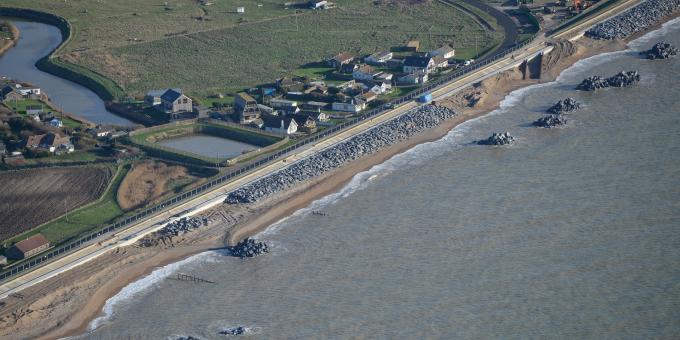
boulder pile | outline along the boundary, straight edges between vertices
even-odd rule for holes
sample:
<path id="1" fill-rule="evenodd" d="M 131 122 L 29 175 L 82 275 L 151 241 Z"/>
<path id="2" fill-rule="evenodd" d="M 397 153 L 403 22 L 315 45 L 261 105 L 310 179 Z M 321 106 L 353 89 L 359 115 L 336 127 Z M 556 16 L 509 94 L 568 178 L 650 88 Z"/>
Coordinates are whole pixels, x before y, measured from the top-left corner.
<path id="1" fill-rule="evenodd" d="M 551 128 L 565 125 L 567 122 L 566 117 L 565 119 L 563 115 L 548 115 L 550 116 L 545 116 L 538 119 L 537 121 L 533 122 L 533 125 L 538 127 L 547 128 Z"/>
<path id="2" fill-rule="evenodd" d="M 247 238 L 239 242 L 236 246 L 230 247 L 226 247 L 230 255 L 235 257 L 244 258 L 249 258 L 261 255 L 269 252 L 269 248 L 266 243 L 262 242 L 258 242 L 251 238 Z"/>
<path id="3" fill-rule="evenodd" d="M 348 140 L 297 162 L 268 176 L 251 183 L 230 193 L 224 202 L 229 204 L 250 203 L 258 201 L 273 194 L 289 188 L 301 182 L 317 176 L 348 163 L 362 156 L 374 153 L 388 146 L 404 140 L 424 130 L 438 126 L 445 120 L 454 116 L 455 112 L 445 107 L 430 105 L 423 105 L 365 132 L 352 137 Z"/>
<path id="4" fill-rule="evenodd" d="M 632 85 L 640 81 L 640 76 L 638 71 L 622 71 L 619 73 L 606 79 L 600 76 L 592 76 L 585 79 L 576 87 L 577 90 L 588 91 L 596 91 L 594 90 L 610 87 L 624 87 Z"/>
<path id="5" fill-rule="evenodd" d="M 240 335 L 244 335 L 247 331 L 245 327 L 241 326 L 236 326 L 238 327 L 230 327 L 218 332 L 218 334 L 223 335 L 235 336 Z"/>
<path id="6" fill-rule="evenodd" d="M 669 43 L 665 42 L 660 42 L 655 44 L 651 49 L 640 53 L 647 56 L 645 57 L 652 60 L 659 59 L 667 59 L 678 54 L 678 49 L 674 47 Z"/>
<path id="7" fill-rule="evenodd" d="M 580 104 L 574 99 L 570 97 L 559 101 L 554 105 L 547 110 L 547 112 L 556 115 L 572 112 L 580 109 Z"/>
<path id="8" fill-rule="evenodd" d="M 477 143 L 479 145 L 497 145 L 495 146 L 505 145 L 509 144 L 514 143 L 515 139 L 508 132 L 505 132 L 501 133 L 494 133 L 488 138 L 483 140 L 479 140 Z"/>
<path id="9" fill-rule="evenodd" d="M 181 234 L 183 234 L 207 224 L 208 220 L 205 218 L 192 217 L 186 218 L 186 217 L 179 220 L 169 223 L 163 228 L 144 237 L 139 242 L 140 247 L 151 247 L 159 245 L 161 243 L 172 242 L 172 238 Z"/>
<path id="10" fill-rule="evenodd" d="M 615 17 L 601 23 L 586 31 L 585 35 L 594 39 L 603 39 L 608 40 L 625 38 L 637 32 L 642 31 L 657 23 L 659 20 L 672 14 L 680 8 L 680 0 L 647 0 Z"/>

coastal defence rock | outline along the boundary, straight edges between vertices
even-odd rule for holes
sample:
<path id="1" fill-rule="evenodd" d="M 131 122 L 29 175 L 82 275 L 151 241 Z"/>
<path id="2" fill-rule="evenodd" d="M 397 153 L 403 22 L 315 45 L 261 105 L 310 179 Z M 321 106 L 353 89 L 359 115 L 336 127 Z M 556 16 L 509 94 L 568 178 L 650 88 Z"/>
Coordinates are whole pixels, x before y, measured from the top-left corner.
<path id="1" fill-rule="evenodd" d="M 547 110 L 547 112 L 554 115 L 558 115 L 567 113 L 575 111 L 580 109 L 580 104 L 574 99 L 570 97 L 559 101 L 554 105 Z"/>
<path id="2" fill-rule="evenodd" d="M 551 115 L 543 117 L 542 117 L 537 120 L 538 121 L 533 122 L 533 125 L 537 127 L 547 128 L 551 128 L 565 125 L 567 122 L 566 118 L 563 117 L 563 115 Z"/>
<path id="3" fill-rule="evenodd" d="M 247 329 L 245 327 L 241 326 L 238 326 L 234 327 L 230 327 L 222 330 L 217 333 L 220 335 L 237 336 L 246 334 Z"/>
<path id="4" fill-rule="evenodd" d="M 142 238 L 139 242 L 139 246 L 144 247 L 151 247 L 159 245 L 159 244 L 168 242 L 172 243 L 172 238 L 208 224 L 208 220 L 204 218 L 193 217 L 187 218 L 186 217 L 179 220 L 166 224 L 166 226 L 157 231 L 150 234 Z"/>
<path id="5" fill-rule="evenodd" d="M 514 137 L 507 132 L 501 133 L 493 133 L 488 139 L 480 140 L 476 143 L 479 145 L 490 145 L 499 146 L 511 144 L 515 142 Z"/>
<path id="6" fill-rule="evenodd" d="M 240 242 L 235 246 L 227 248 L 231 256 L 242 258 L 250 258 L 265 254 L 269 252 L 269 248 L 266 243 L 262 242 L 258 242 L 251 238 L 246 238 Z"/>
<path id="7" fill-rule="evenodd" d="M 593 91 L 604 88 L 611 87 L 625 87 L 630 86 L 640 81 L 640 76 L 638 71 L 622 71 L 619 73 L 606 79 L 600 76 L 592 76 L 585 79 L 576 87 L 577 90 L 588 91 Z"/>
<path id="8" fill-rule="evenodd" d="M 680 0 L 648 0 L 608 20 L 597 25 L 585 32 L 585 36 L 595 39 L 609 40 L 616 39 L 623 39 L 637 32 L 645 30 L 655 24 L 663 18 L 671 15 L 676 11 L 680 9 Z"/>
<path id="9" fill-rule="evenodd" d="M 655 60 L 656 59 L 667 59 L 678 54 L 678 49 L 674 47 L 669 43 L 665 42 L 656 43 L 650 50 L 641 52 L 641 54 L 645 55 L 647 59 Z"/>
<path id="10" fill-rule="evenodd" d="M 365 155 L 373 154 L 386 147 L 405 140 L 418 133 L 430 128 L 438 126 L 445 120 L 454 116 L 455 112 L 445 107 L 430 105 L 422 105 L 402 115 L 362 133 L 352 137 L 348 140 L 295 163 L 270 175 L 257 180 L 228 194 L 225 203 L 229 204 L 252 203 L 289 188 L 296 184 L 315 177 L 348 163 Z"/>

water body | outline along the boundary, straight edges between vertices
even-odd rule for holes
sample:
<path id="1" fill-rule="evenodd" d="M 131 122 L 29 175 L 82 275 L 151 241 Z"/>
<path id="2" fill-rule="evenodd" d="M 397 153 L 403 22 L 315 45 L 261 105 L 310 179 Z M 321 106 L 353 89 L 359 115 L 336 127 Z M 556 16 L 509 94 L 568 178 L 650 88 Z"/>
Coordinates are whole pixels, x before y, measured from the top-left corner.
<path id="1" fill-rule="evenodd" d="M 259 149 L 259 146 L 249 144 L 233 140 L 207 135 L 192 135 L 168 139 L 160 141 L 159 144 L 176 149 L 208 157 L 218 157 L 221 159 L 229 159 L 240 155 L 245 151 Z"/>
<path id="2" fill-rule="evenodd" d="M 93 329 L 84 339 L 163 338 L 184 334 L 209 339 L 223 338 L 215 333 L 225 326 L 245 325 L 262 338 L 482 338 L 676 338 L 680 332 L 680 101 L 680 58 L 664 61 L 643 61 L 636 52 L 661 39 L 680 47 L 680 20 L 654 36 L 634 42 L 632 51 L 608 54 L 583 61 L 563 73 L 558 81 L 516 91 L 494 113 L 462 125 L 439 141 L 423 144 L 355 177 L 342 191 L 312 203 L 259 236 L 273 246 L 273 254 L 249 260 L 230 258 L 211 252 L 187 260 L 170 271 L 168 266 L 137 282 L 107 303 L 105 314 L 92 325 Z M 608 76 L 622 70 L 638 69 L 644 79 L 637 87 L 584 93 L 572 90 L 585 77 L 596 74 Z M 586 107 L 570 116 L 571 125 L 562 129 L 539 129 L 528 126 L 556 101 L 572 95 Z M 519 140 L 517 145 L 500 148 L 472 145 L 474 141 L 506 129 Z M 218 282 L 214 285 L 199 285 L 167 279 L 176 269 Z M 327 216 L 312 215 L 313 210 L 325 211 Z"/>
<path id="3" fill-rule="evenodd" d="M 35 22 L 19 20 L 13 18 L 9 20 L 20 30 L 20 38 L 16 45 L 0 57 L 0 75 L 9 77 L 17 80 L 31 83 L 41 88 L 60 109 L 98 124 L 133 125 L 130 121 L 107 111 L 102 100 L 93 92 L 80 85 L 44 72 L 36 68 L 35 63 L 49 53 L 61 43 L 62 39 L 59 29 L 50 25 Z"/>

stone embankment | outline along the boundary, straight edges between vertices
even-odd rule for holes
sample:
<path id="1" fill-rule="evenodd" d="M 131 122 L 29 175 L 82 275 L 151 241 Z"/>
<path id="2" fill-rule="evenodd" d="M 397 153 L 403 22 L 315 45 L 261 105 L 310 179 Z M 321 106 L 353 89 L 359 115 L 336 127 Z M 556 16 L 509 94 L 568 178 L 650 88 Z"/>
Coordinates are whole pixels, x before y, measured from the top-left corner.
<path id="1" fill-rule="evenodd" d="M 633 34 L 644 30 L 655 24 L 662 19 L 671 15 L 675 12 L 680 9 L 680 0 L 648 0 L 632 8 L 615 17 L 601 23 L 586 31 L 585 35 L 594 39 L 603 39 L 608 40 L 625 38 Z"/>
<path id="2" fill-rule="evenodd" d="M 172 244 L 172 239 L 177 236 L 188 232 L 192 230 L 208 224 L 208 220 L 205 218 L 192 217 L 188 218 L 185 218 L 169 223 L 163 228 L 144 237 L 139 242 L 139 246 L 144 247 L 152 247 L 168 243 Z"/>
<path id="3" fill-rule="evenodd" d="M 656 59 L 667 59 L 678 54 L 678 48 L 673 47 L 670 43 L 664 42 L 660 42 L 656 44 L 649 50 L 641 52 L 641 54 L 645 55 L 647 59 L 655 60 Z"/>
<path id="4" fill-rule="evenodd" d="M 533 125 L 537 127 L 547 128 L 551 128 L 566 125 L 567 123 L 567 119 L 563 117 L 565 116 L 563 115 L 558 115 L 555 114 L 551 115 L 539 118 L 537 121 L 533 122 Z"/>
<path id="5" fill-rule="evenodd" d="M 498 146 L 511 144 L 515 142 L 514 137 L 507 132 L 500 133 L 493 133 L 489 138 L 482 140 L 477 141 L 477 145 L 491 145 Z"/>
<path id="6" fill-rule="evenodd" d="M 242 335 L 246 334 L 247 330 L 245 327 L 241 326 L 238 326 L 234 327 L 230 327 L 225 329 L 218 332 L 219 335 L 223 335 L 234 336 Z"/>
<path id="7" fill-rule="evenodd" d="M 630 86 L 640 81 L 640 76 L 638 71 L 623 71 L 609 78 L 604 78 L 600 76 L 592 76 L 585 79 L 576 87 L 577 90 L 588 91 L 596 91 L 594 90 L 610 87 L 625 87 Z"/>
<path id="8" fill-rule="evenodd" d="M 580 109 L 580 104 L 574 99 L 570 97 L 559 101 L 554 105 L 547 110 L 547 112 L 554 115 L 558 115 L 567 113 L 575 111 Z"/>
<path id="9" fill-rule="evenodd" d="M 414 109 L 400 116 L 319 153 L 299 161 L 273 174 L 258 180 L 229 194 L 225 202 L 229 204 L 250 203 L 258 201 L 275 193 L 288 189 L 296 184 L 317 176 L 346 164 L 362 156 L 372 154 L 386 147 L 405 140 L 414 135 L 424 130 L 438 126 L 445 120 L 454 116 L 456 112 L 444 107 L 429 105 L 425 105 Z"/>
<path id="10" fill-rule="evenodd" d="M 243 258 L 250 258 L 265 254 L 269 252 L 269 248 L 267 244 L 263 242 L 258 242 L 251 238 L 246 238 L 240 242 L 235 246 L 231 247 L 227 247 L 228 252 L 229 250 L 229 255 L 236 257 Z"/>

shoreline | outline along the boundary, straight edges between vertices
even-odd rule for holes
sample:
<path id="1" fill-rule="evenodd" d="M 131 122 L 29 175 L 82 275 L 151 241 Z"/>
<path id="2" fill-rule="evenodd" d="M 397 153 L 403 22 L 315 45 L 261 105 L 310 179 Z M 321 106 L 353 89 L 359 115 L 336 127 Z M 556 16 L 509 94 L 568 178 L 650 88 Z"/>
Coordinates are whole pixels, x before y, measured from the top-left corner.
<path id="1" fill-rule="evenodd" d="M 586 38 L 581 38 L 576 41 L 578 48 L 574 53 L 563 58 L 540 79 L 526 80 L 512 78 L 513 72 L 516 77 L 517 69 L 510 70 L 510 76 L 496 76 L 482 82 L 494 83 L 486 88 L 479 106 L 461 111 L 456 100 L 461 100 L 467 89 L 463 90 L 447 100 L 442 101 L 441 105 L 451 105 L 459 114 L 445 121 L 437 127 L 414 136 L 408 140 L 388 147 L 374 154 L 363 157 L 340 168 L 329 172 L 269 199 L 258 208 L 264 213 L 256 217 L 252 216 L 228 231 L 228 240 L 232 241 L 256 234 L 295 211 L 308 205 L 313 201 L 334 192 L 348 183 L 355 175 L 383 162 L 417 145 L 440 139 L 461 123 L 480 117 L 498 108 L 501 100 L 513 91 L 532 85 L 554 81 L 560 73 L 579 60 L 603 53 L 627 49 L 627 44 L 622 41 L 596 41 Z M 73 306 L 72 310 L 78 310 L 71 315 L 67 315 L 55 325 L 38 333 L 42 335 L 38 338 L 57 338 L 84 334 L 92 320 L 101 315 L 103 307 L 108 299 L 117 294 L 127 285 L 150 273 L 157 268 L 214 248 L 223 244 L 223 237 L 217 236 L 210 237 L 193 244 L 159 252 L 157 248 L 148 248 L 147 253 L 154 251 L 154 255 L 144 254 L 145 250 L 140 250 L 141 261 L 133 264 L 123 263 L 125 275 L 118 275 L 92 290 L 89 297 L 81 297 L 82 305 Z M 656 29 L 672 18 L 668 18 L 651 28 L 630 37 L 627 42 Z M 37 314 L 35 318 L 29 318 L 26 323 L 34 323 L 42 319 Z M 69 276 L 66 272 L 58 277 L 62 279 Z M 30 329 L 18 328 L 30 333 Z M 60 313 L 69 313 L 61 308 Z M 200 235 L 187 235 L 192 238 Z M 75 286 L 83 283 L 76 281 Z M 25 324 L 27 328 L 31 325 Z"/>
<path id="2" fill-rule="evenodd" d="M 3 21 L 9 28 L 9 30 L 12 36 L 11 39 L 7 40 L 6 39 L 7 43 L 3 44 L 0 48 L 0 57 L 1 57 L 10 49 L 16 45 L 20 37 L 20 32 L 16 26 L 10 21 L 6 20 L 7 21 Z"/>

